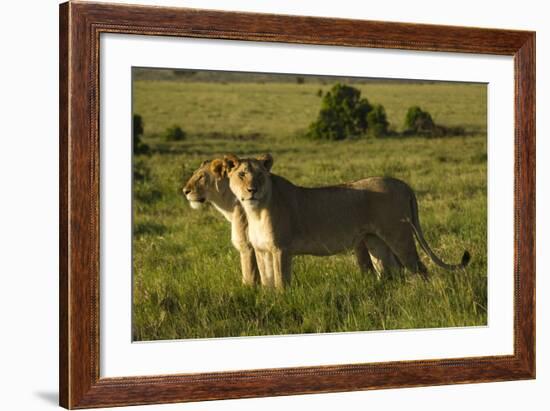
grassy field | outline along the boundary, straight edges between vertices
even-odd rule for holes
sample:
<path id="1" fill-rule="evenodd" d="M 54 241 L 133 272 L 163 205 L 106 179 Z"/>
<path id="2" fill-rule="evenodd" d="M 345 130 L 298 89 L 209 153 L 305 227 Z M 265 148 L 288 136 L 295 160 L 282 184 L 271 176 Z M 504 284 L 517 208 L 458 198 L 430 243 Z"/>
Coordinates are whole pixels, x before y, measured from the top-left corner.
<path id="1" fill-rule="evenodd" d="M 468 135 L 435 139 L 417 137 L 349 140 L 337 142 L 310 141 L 298 136 L 316 116 L 322 100 L 316 95 L 319 89 L 327 91 L 330 85 L 315 82 L 233 83 L 158 81 L 135 81 L 134 86 L 134 113 L 142 115 L 145 126 L 143 142 L 150 146 L 150 155 L 135 155 L 133 265 L 133 340 L 147 340 L 418 328 L 484 325 L 487 319 L 487 201 L 486 90 L 484 85 L 391 83 L 370 83 L 356 85 L 371 102 L 383 104 L 395 131 L 401 131 L 407 107 L 415 104 L 431 112 L 436 122 L 443 125 L 464 127 Z M 293 285 L 283 292 L 241 286 L 239 255 L 230 244 L 230 225 L 211 207 L 201 211 L 192 210 L 180 192 L 183 184 L 201 162 L 228 152 L 246 156 L 270 151 L 275 159 L 273 171 L 300 185 L 318 186 L 378 175 L 392 176 L 408 182 L 417 192 L 421 222 L 427 239 L 439 255 L 449 262 L 458 262 L 465 248 L 472 254 L 472 262 L 465 271 L 447 272 L 438 268 L 420 253 L 430 272 L 429 281 L 408 273 L 378 280 L 373 276 L 360 273 L 352 253 L 328 257 L 299 256 L 293 259 Z M 164 129 L 178 123 L 187 133 L 187 140 L 165 143 L 159 136 Z"/>

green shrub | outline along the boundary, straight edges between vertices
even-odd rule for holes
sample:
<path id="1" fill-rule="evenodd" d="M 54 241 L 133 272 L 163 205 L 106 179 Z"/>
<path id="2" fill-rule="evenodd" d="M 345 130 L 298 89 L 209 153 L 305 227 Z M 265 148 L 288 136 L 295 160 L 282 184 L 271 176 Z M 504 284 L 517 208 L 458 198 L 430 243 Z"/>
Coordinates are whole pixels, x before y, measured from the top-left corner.
<path id="1" fill-rule="evenodd" d="M 366 98 L 361 98 L 361 92 L 356 88 L 338 83 L 323 95 L 320 89 L 318 95 L 323 97 L 321 108 L 317 120 L 310 125 L 307 135 L 312 138 L 317 139 L 340 140 L 347 138 L 359 137 L 367 134 L 375 136 L 382 136 L 387 134 L 389 124 L 383 105 L 377 105 L 372 106 Z"/>
<path id="2" fill-rule="evenodd" d="M 338 83 L 332 87 L 330 91 L 326 92 L 323 97 L 321 108 L 317 120 L 310 125 L 308 133 L 309 137 L 316 139 L 341 140 L 346 138 L 359 136 L 365 133 L 367 129 L 367 116 L 372 107 L 366 98 L 361 98 L 361 92 L 356 88 L 344 85 Z"/>
<path id="3" fill-rule="evenodd" d="M 132 129 L 133 139 L 133 149 L 135 154 L 144 154 L 149 151 L 149 147 L 140 140 L 143 135 L 144 131 L 144 127 L 142 117 L 138 114 L 133 114 L 133 125 Z"/>
<path id="4" fill-rule="evenodd" d="M 431 115 L 417 106 L 411 106 L 407 112 L 405 120 L 405 128 L 404 135 L 418 135 L 428 137 L 461 136 L 465 134 L 465 131 L 463 127 L 447 127 L 434 122 Z"/>
<path id="5" fill-rule="evenodd" d="M 167 128 L 162 135 L 162 138 L 166 141 L 180 141 L 185 139 L 186 137 L 186 133 L 179 126 L 175 125 L 172 126 Z"/>
<path id="6" fill-rule="evenodd" d="M 436 127 L 431 115 L 417 106 L 413 106 L 408 109 L 405 120 L 405 133 L 432 133 L 435 131 Z"/>
<path id="7" fill-rule="evenodd" d="M 388 128 L 389 124 L 384 107 L 381 105 L 375 105 L 372 109 L 367 115 L 368 133 L 376 137 L 384 136 L 388 134 Z"/>

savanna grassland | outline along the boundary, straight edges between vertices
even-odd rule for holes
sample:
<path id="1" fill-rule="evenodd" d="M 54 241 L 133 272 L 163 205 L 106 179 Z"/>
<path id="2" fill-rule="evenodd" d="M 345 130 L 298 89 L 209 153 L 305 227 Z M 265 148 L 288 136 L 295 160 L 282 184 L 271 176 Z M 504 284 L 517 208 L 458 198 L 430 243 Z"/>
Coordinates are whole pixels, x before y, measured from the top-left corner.
<path id="1" fill-rule="evenodd" d="M 134 155 L 133 312 L 133 340 L 149 340 L 442 327 L 485 325 L 487 320 L 487 188 L 486 87 L 479 84 L 371 82 L 353 84 L 372 102 L 384 105 L 388 119 L 397 135 L 385 138 L 363 138 L 338 141 L 314 141 L 300 136 L 317 115 L 321 102 L 318 90 L 327 91 L 332 84 L 330 79 L 322 82 L 312 78 L 299 85 L 292 76 L 288 81 L 231 82 L 229 78 L 222 82 L 183 80 L 135 80 L 133 90 L 134 113 L 142 116 L 144 125 L 143 143 L 149 145 L 149 154 Z M 406 181 L 417 193 L 421 223 L 426 237 L 434 250 L 446 261 L 456 264 L 466 248 L 473 258 L 467 269 L 449 273 L 434 265 L 423 252 L 419 252 L 430 273 L 428 281 L 409 273 L 392 275 L 380 280 L 359 271 L 352 252 L 330 257 L 299 256 L 293 259 L 293 278 L 291 287 L 282 292 L 242 286 L 238 253 L 231 245 L 229 223 L 212 207 L 197 211 L 191 209 L 181 192 L 184 183 L 201 162 L 231 152 L 244 157 L 269 152 L 275 160 L 272 172 L 303 186 L 327 185 L 378 175 L 392 176 Z M 465 135 L 436 138 L 399 136 L 407 109 L 416 104 L 431 113 L 436 123 L 465 129 Z M 171 125 L 179 125 L 187 134 L 183 141 L 166 142 L 160 135 Z"/>

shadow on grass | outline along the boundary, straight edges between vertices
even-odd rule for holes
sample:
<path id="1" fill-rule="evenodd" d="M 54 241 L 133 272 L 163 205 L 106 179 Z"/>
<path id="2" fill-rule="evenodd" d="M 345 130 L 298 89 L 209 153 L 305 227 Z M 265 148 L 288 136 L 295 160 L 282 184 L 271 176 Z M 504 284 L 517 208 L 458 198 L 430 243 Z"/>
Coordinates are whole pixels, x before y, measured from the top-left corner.
<path id="1" fill-rule="evenodd" d="M 134 225 L 134 235 L 138 236 L 145 235 L 160 235 L 164 234 L 167 230 L 166 226 L 158 223 L 152 222 L 147 222 L 143 223 L 138 223 Z"/>

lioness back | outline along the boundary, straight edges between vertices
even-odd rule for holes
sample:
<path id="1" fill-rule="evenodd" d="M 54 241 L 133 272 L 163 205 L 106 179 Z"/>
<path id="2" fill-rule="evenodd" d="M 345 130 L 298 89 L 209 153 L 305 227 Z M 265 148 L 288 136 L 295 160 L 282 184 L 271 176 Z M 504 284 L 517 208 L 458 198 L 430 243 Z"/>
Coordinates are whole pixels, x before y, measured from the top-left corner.
<path id="1" fill-rule="evenodd" d="M 285 221 L 292 241 L 288 246 L 295 252 L 301 254 L 329 255 L 352 248 L 367 232 L 374 233 L 388 228 L 383 226 L 385 221 L 393 223 L 410 217 L 410 197 L 413 191 L 404 182 L 392 178 L 374 177 L 334 186 L 310 188 L 296 186 L 280 176 L 272 175 L 273 191 L 273 212 L 278 221 Z"/>

